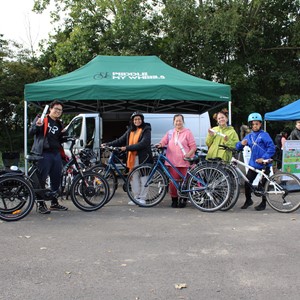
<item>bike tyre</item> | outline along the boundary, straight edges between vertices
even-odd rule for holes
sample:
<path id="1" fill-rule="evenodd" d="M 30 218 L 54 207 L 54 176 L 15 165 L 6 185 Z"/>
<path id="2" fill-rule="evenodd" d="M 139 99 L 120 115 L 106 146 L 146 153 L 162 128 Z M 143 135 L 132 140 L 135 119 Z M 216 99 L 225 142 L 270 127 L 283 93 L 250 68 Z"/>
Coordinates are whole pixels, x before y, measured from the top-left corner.
<path id="1" fill-rule="evenodd" d="M 78 174 L 74 179 L 71 186 L 71 199 L 75 206 L 81 210 L 88 212 L 97 210 L 104 206 L 109 196 L 109 186 L 107 181 L 103 176 L 98 173 L 90 171 L 87 171 L 82 174 Z"/>
<path id="2" fill-rule="evenodd" d="M 200 165 L 194 168 L 192 172 L 193 175 L 200 178 L 202 182 L 206 183 L 206 187 L 199 191 L 199 181 L 192 176 L 188 179 L 187 186 L 188 190 L 192 190 L 196 188 L 198 191 L 191 191 L 187 193 L 191 202 L 196 208 L 204 212 L 212 212 L 216 211 L 220 209 L 225 205 L 228 200 L 230 196 L 231 190 L 230 182 L 228 176 L 221 168 L 208 165 Z"/>
<path id="3" fill-rule="evenodd" d="M 152 207 L 159 204 L 164 198 L 166 194 L 168 187 L 168 182 L 165 175 L 162 170 L 158 168 L 153 175 L 149 184 L 149 188 L 147 194 L 147 199 L 145 199 L 145 203 L 140 201 L 140 199 L 136 199 L 133 193 L 131 185 L 132 180 L 134 175 L 138 174 L 139 178 L 146 176 L 149 176 L 153 168 L 153 165 L 144 164 L 136 167 L 130 172 L 127 178 L 127 193 L 129 198 L 137 205 L 143 207 Z"/>
<path id="4" fill-rule="evenodd" d="M 12 221 L 16 221 L 20 220 L 26 216 L 30 213 L 33 207 L 35 201 L 35 197 L 32 185 L 31 186 L 30 182 L 21 176 L 16 176 L 5 176 L 0 179 L 0 219 L 8 222 Z M 15 206 L 10 206 L 8 209 L 6 201 L 10 201 L 9 205 L 16 201 Z M 5 199 L 5 197 L 9 197 L 11 199 Z"/>
<path id="5" fill-rule="evenodd" d="M 107 203 L 111 200 L 115 193 L 118 187 L 118 179 L 116 175 L 112 169 L 108 169 L 108 166 L 105 164 L 98 164 L 89 169 L 89 171 L 91 171 L 96 172 L 105 177 L 109 185 L 109 196 L 106 202 Z"/>
<path id="6" fill-rule="evenodd" d="M 296 211 L 300 206 L 300 179 L 293 174 L 284 172 L 280 172 L 273 175 L 269 178 L 271 180 L 266 182 L 265 187 L 266 198 L 268 203 L 270 207 L 279 212 L 284 213 L 288 213 Z M 282 190 L 283 194 L 278 191 L 273 190 L 276 183 L 278 189 Z M 285 196 L 283 199 L 283 195 Z"/>

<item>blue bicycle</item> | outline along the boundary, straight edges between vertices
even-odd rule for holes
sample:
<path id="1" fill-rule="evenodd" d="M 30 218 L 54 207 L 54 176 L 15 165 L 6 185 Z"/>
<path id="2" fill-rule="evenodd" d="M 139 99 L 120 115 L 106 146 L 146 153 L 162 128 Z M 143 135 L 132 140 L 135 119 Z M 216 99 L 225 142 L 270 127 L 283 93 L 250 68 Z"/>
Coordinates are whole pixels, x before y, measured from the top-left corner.
<path id="1" fill-rule="evenodd" d="M 185 159 L 191 163 L 185 176 L 170 162 L 163 152 L 165 150 L 156 148 L 153 152 L 157 151 L 154 165 L 145 164 L 135 167 L 129 174 L 127 180 L 127 193 L 129 197 L 133 202 L 142 207 L 152 207 L 160 203 L 164 198 L 168 189 L 169 180 L 172 181 L 178 192 L 179 197 L 189 199 L 196 208 L 202 211 L 211 212 L 218 210 L 225 205 L 230 195 L 230 182 L 226 173 L 218 167 L 212 166 L 204 166 L 200 169 L 193 164 L 199 161 L 199 157 Z M 181 180 L 177 181 L 173 178 L 165 164 L 167 161 L 173 169 L 179 174 Z"/>
<path id="2" fill-rule="evenodd" d="M 102 163 L 95 165 L 88 170 L 95 172 L 100 174 L 105 177 L 108 183 L 109 187 L 109 196 L 105 203 L 107 203 L 111 200 L 115 193 L 119 185 L 118 178 L 123 180 L 123 189 L 126 193 L 126 185 L 127 181 L 126 166 L 121 157 L 121 152 L 119 147 L 106 146 L 99 149 L 104 152 L 109 152 L 109 157 L 106 164 Z"/>

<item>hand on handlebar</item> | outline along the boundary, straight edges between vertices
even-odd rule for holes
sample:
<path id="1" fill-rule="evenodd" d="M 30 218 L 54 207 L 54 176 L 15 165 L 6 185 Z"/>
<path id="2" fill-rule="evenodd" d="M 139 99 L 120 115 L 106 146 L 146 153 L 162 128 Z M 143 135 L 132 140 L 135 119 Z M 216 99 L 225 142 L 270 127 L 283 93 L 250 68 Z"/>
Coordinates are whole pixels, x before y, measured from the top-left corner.
<path id="1" fill-rule="evenodd" d="M 241 144 L 244 146 L 246 146 L 248 142 L 247 143 L 247 139 L 246 141 L 245 139 L 241 141 Z"/>
<path id="2" fill-rule="evenodd" d="M 272 162 L 272 159 L 267 159 L 259 158 L 255 160 L 256 163 L 263 164 L 267 164 Z"/>

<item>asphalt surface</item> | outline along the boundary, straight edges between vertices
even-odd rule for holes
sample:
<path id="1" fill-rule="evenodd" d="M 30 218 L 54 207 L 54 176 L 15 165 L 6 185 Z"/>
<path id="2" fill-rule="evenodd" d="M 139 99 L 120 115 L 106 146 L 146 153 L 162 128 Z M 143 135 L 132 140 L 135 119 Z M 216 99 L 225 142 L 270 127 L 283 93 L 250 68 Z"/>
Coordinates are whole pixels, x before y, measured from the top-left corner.
<path id="1" fill-rule="evenodd" d="M 34 209 L 27 217 L 17 222 L 0 222 L 1 247 L 0 299 L 126 299 L 130 300 L 167 299 L 299 299 L 300 275 L 300 243 L 299 239 L 300 219 L 299 211 L 289 214 L 279 213 L 268 207 L 262 212 L 256 212 L 252 206 L 246 210 L 240 210 L 244 200 L 243 193 L 236 206 L 228 212 L 205 213 L 198 210 L 190 204 L 184 209 L 175 209 L 170 207 L 169 195 L 158 207 L 148 208 L 127 206 L 128 197 L 120 188 L 111 202 L 98 211 L 89 213 L 78 210 L 69 199 L 61 202 L 70 209 L 65 212 L 53 212 L 49 215 L 40 215 Z M 254 198 L 257 204 L 260 199 Z"/>

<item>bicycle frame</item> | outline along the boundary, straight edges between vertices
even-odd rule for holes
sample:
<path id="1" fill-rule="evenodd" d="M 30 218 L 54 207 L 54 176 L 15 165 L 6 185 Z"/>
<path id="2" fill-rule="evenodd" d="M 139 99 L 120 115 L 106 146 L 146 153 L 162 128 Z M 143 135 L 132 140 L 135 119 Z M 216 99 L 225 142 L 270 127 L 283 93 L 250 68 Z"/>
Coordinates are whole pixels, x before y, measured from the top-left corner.
<path id="1" fill-rule="evenodd" d="M 122 166 L 122 167 L 126 168 L 126 166 L 115 153 L 115 151 L 116 150 L 112 149 L 109 157 L 105 171 L 105 176 L 107 176 L 110 170 L 116 171 L 119 176 L 121 177 L 124 182 L 125 183 L 127 179 L 126 178 L 123 174 L 120 169 L 117 165 L 117 163 L 121 164 Z M 115 162 L 116 161 L 118 162 Z"/>
<path id="2" fill-rule="evenodd" d="M 265 174 L 265 172 L 264 170 L 260 170 L 253 167 L 233 157 L 231 159 L 231 164 L 235 169 L 239 175 L 243 178 L 252 189 L 255 193 L 256 190 L 256 192 L 259 190 L 252 185 L 249 180 L 246 176 L 236 165 L 240 165 L 245 167 L 246 168 L 250 169 L 255 172 L 261 176 L 260 181 L 260 183 L 263 177 L 268 181 L 270 182 L 269 176 Z M 264 191 L 260 191 L 258 192 L 262 195 L 266 195 Z M 276 182 L 272 183 L 278 185 L 275 183 Z M 280 186 L 277 186 L 277 187 L 278 188 Z"/>
<path id="3" fill-rule="evenodd" d="M 160 153 L 158 157 L 157 162 L 154 164 L 152 169 L 149 175 L 149 177 L 145 184 L 145 188 L 146 187 L 148 186 L 150 181 L 156 170 L 160 167 L 166 175 L 172 182 L 176 188 L 180 193 L 185 193 L 193 191 L 198 191 L 202 190 L 206 188 L 206 183 L 205 183 L 199 178 L 195 176 L 190 172 L 191 168 L 190 167 L 188 168 L 186 176 L 183 175 L 170 161 L 166 156 L 161 153 Z M 196 189 L 191 190 L 189 189 L 184 189 L 184 188 L 189 177 L 193 177 L 196 181 L 200 183 L 200 186 Z M 172 169 L 176 171 L 176 173 L 180 176 L 182 180 L 181 184 L 176 181 L 170 173 L 167 167 L 166 167 L 164 163 L 166 160 L 170 165 Z"/>

